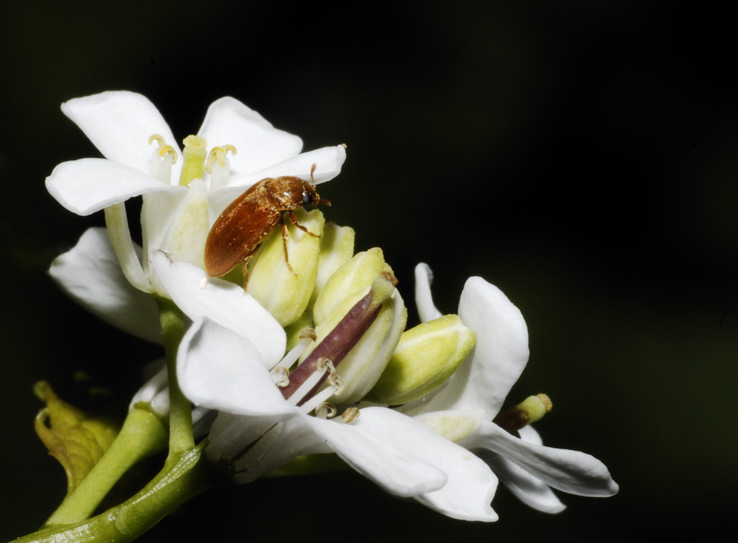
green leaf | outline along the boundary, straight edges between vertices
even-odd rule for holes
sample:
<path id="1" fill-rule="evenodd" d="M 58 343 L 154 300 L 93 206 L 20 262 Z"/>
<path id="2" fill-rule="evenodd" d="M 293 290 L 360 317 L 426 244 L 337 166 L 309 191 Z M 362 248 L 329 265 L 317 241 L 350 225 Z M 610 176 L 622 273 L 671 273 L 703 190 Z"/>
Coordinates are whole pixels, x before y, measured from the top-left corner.
<path id="1" fill-rule="evenodd" d="M 55 393 L 48 382 L 42 381 L 33 386 L 35 393 L 46 403 L 46 407 L 40 410 L 34 421 L 35 431 L 48 450 L 50 455 L 58 460 L 66 472 L 68 484 L 67 491 L 68 495 L 77 487 L 110 446 L 117 434 L 117 427 L 102 418 L 94 417 L 60 399 Z"/>

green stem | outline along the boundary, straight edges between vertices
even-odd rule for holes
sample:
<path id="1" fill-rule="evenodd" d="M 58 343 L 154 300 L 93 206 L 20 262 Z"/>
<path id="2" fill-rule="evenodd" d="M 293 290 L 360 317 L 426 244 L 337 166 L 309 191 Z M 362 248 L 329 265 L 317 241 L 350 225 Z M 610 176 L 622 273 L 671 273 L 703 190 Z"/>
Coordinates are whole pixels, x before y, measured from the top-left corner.
<path id="1" fill-rule="evenodd" d="M 170 454 L 191 450 L 194 446 L 194 440 L 192 426 L 191 404 L 180 389 L 177 377 L 176 364 L 177 349 L 185 331 L 184 317 L 178 307 L 170 300 L 162 298 L 157 298 L 160 314 L 160 318 L 168 371 L 170 404 L 169 423 L 170 427 L 169 444 Z"/>
<path id="2" fill-rule="evenodd" d="M 146 409 L 137 408 L 130 411 L 118 435 L 109 448 L 72 493 L 67 496 L 47 521 L 45 525 L 62 524 L 71 524 L 88 518 L 113 486 L 130 467 L 140 460 L 163 449 L 166 444 L 166 427 L 161 419 Z"/>
<path id="3" fill-rule="evenodd" d="M 217 479 L 211 476 L 212 465 L 202 456 L 204 443 L 196 448 L 169 456 L 163 470 L 142 490 L 126 502 L 90 519 L 73 525 L 47 526 L 36 532 L 14 540 L 14 543 L 99 543 L 103 541 L 119 543 L 133 541 L 182 504 L 198 494 L 212 487 Z"/>

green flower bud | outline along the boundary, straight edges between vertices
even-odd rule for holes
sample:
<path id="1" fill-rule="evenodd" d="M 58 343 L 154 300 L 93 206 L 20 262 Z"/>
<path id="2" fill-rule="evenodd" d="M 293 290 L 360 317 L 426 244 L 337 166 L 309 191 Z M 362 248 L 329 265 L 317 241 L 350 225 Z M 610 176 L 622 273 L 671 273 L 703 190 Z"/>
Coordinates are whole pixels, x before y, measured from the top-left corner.
<path id="1" fill-rule="evenodd" d="M 311 306 L 314 304 L 321 290 L 328 280 L 340 267 L 351 259 L 354 251 L 355 231 L 350 227 L 342 227 L 334 223 L 330 222 L 325 225 L 324 233 L 321 239 L 318 270 L 315 286 L 312 294 L 311 301 Z"/>
<path id="2" fill-rule="evenodd" d="M 249 264 L 247 292 L 256 298 L 274 317 L 282 326 L 286 326 L 298 320 L 305 311 L 312 293 L 317 275 L 319 254 L 324 225 L 324 215 L 318 210 L 307 211 L 301 208 L 294 211 L 298 222 L 307 229 L 309 234 L 287 220 L 287 253 L 289 264 L 287 263 L 281 229 L 279 225 L 262 246 L 258 254 Z"/>
<path id="3" fill-rule="evenodd" d="M 419 398 L 439 386 L 454 373 L 474 346 L 476 341 L 475 333 L 463 324 L 457 315 L 446 315 L 437 319 L 423 323 L 403 333 L 398 345 L 379 381 L 367 396 L 368 400 L 389 405 L 403 404 Z"/>
<path id="4" fill-rule="evenodd" d="M 365 295 L 375 278 L 384 272 L 392 275 L 392 270 L 384 260 L 383 253 L 380 248 L 374 248 L 355 254 L 352 259 L 345 263 L 332 274 L 320 292 L 313 307 L 313 316 L 316 323 L 320 323 L 336 310 L 338 304 L 352 305 Z"/>

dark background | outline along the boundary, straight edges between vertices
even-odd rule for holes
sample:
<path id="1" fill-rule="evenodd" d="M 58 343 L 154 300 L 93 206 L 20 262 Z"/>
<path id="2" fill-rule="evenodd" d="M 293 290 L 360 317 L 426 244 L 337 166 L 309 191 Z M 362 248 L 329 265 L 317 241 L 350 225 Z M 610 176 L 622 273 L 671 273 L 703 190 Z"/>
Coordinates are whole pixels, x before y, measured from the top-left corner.
<path id="1" fill-rule="evenodd" d="M 637 540 L 698 535 L 729 520 L 735 509 L 737 435 L 733 394 L 737 380 L 738 108 L 733 18 L 708 4 L 634 1 L 325 3 L 129 2 L 124 4 L 28 2 L 5 5 L 0 22 L 0 186 L 2 325 L 0 540 L 35 530 L 63 496 L 66 479 L 32 432 L 32 420 L 40 405 L 30 392 L 33 382 L 47 378 L 64 394 L 83 403 L 71 374 L 80 369 L 111 390 L 119 413 L 138 384 L 141 366 L 160 352 L 106 326 L 68 301 L 44 275 L 50 261 L 102 217 L 74 217 L 49 197 L 42 182 L 58 162 L 97 154 L 81 133 L 58 109 L 61 101 L 113 88 L 143 92 L 158 106 L 179 138 L 196 131 L 211 100 L 231 94 L 260 112 L 276 126 L 302 136 L 306 149 L 347 142 L 349 155 L 341 177 L 320 189 L 333 203 L 327 217 L 357 229 L 357 250 L 381 245 L 411 306 L 412 268 L 417 261 L 427 261 L 436 273 L 436 305 L 453 313 L 466 276 L 481 275 L 501 288 L 522 310 L 530 327 L 531 361 L 509 401 L 545 390 L 554 400 L 554 411 L 537 425 L 547 444 L 590 452 L 605 462 L 621 486 L 620 495 L 603 501 L 562 495 L 569 508 L 557 517 L 536 513 L 500 488 L 493 504 L 501 518 L 497 524 L 460 523 L 386 494 L 354 473 L 263 482 L 203 495 L 155 527 L 142 541 L 203 535 L 214 541 L 281 540 L 419 541 L 431 537 L 444 541 Z"/>

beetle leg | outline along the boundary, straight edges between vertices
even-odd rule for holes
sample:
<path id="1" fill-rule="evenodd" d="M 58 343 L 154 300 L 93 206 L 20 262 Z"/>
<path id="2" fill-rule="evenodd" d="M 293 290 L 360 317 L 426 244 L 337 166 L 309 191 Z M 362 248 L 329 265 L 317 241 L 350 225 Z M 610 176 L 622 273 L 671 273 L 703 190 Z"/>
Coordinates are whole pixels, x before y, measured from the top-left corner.
<path id="1" fill-rule="evenodd" d="M 243 290 L 246 291 L 248 282 L 248 264 L 260 247 L 260 245 L 257 245 L 247 254 L 241 259 L 243 282 Z"/>
<path id="2" fill-rule="evenodd" d="M 289 217 L 291 222 L 298 228 L 305 232 L 309 235 L 315 237 L 320 237 L 319 235 L 311 232 L 304 226 L 299 223 L 297 218 L 293 211 L 289 211 Z M 284 219 L 283 222 L 283 232 L 285 231 L 284 226 Z M 284 233 L 283 236 L 284 238 Z"/>
<path id="3" fill-rule="evenodd" d="M 282 220 L 282 234 L 283 246 L 285 258 L 285 262 L 289 270 L 295 275 L 297 275 L 292 267 L 289 262 L 287 242 L 288 238 L 288 232 L 286 223 L 283 215 Z M 292 215 L 292 212 L 289 213 Z M 292 221 L 295 222 L 295 220 Z"/>

